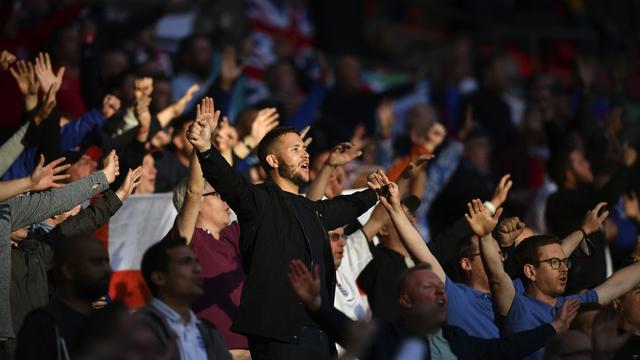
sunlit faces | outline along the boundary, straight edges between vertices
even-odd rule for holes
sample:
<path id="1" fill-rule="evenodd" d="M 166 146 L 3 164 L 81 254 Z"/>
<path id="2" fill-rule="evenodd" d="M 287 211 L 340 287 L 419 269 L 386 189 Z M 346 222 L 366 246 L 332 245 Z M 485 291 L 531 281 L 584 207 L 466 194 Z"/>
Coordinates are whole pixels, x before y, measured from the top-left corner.
<path id="1" fill-rule="evenodd" d="M 155 192 L 155 182 L 157 171 L 155 165 L 155 160 L 151 154 L 144 155 L 142 166 L 142 173 L 140 179 L 140 183 L 136 189 L 134 193 L 141 194 L 149 194 Z"/>
<path id="2" fill-rule="evenodd" d="M 554 259 L 558 259 L 562 260 L 567 258 L 560 244 L 548 244 L 538 248 L 538 264 L 524 265 L 530 269 L 529 273 L 525 272 L 539 290 L 544 294 L 551 297 L 557 297 L 563 294 L 566 287 L 568 276 L 568 272 L 569 266 L 565 263 L 561 262 L 559 267 L 555 270 L 547 260 Z"/>
<path id="3" fill-rule="evenodd" d="M 334 261 L 336 268 L 339 267 L 344 256 L 344 249 L 346 245 L 344 234 L 344 227 L 339 228 L 328 232 L 331 245 L 332 253 Z"/>
<path id="4" fill-rule="evenodd" d="M 163 294 L 164 292 L 167 296 L 194 299 L 203 294 L 203 281 L 201 275 L 201 267 L 197 258 L 189 246 L 179 246 L 167 249 L 167 254 L 169 258 L 169 264 L 167 273 L 162 274 L 162 284 L 158 284 Z"/>
<path id="5" fill-rule="evenodd" d="M 97 169 L 97 162 L 88 155 L 84 154 L 66 171 L 70 176 L 69 181 L 76 181 L 84 178 L 88 176 Z"/>
<path id="6" fill-rule="evenodd" d="M 472 286 L 476 285 L 488 290 L 489 288 L 488 278 L 485 272 L 481 255 L 480 256 L 479 239 L 477 235 L 472 235 L 471 242 L 473 249 L 472 253 L 460 259 L 460 265 L 462 269 L 468 275 L 467 282 Z"/>
<path id="7" fill-rule="evenodd" d="M 443 324 L 446 320 L 446 309 L 447 297 L 444 288 L 443 282 L 431 270 L 418 270 L 408 274 L 406 293 L 401 295 L 400 302 L 400 306 L 408 310 L 423 305 L 435 305 L 439 322 Z"/>
<path id="8" fill-rule="evenodd" d="M 231 210 L 227 203 L 221 199 L 220 194 L 215 191 L 208 183 L 206 183 L 201 204 L 200 216 L 206 217 L 211 222 L 212 222 L 217 229 L 221 229 L 225 227 L 229 224 Z"/>
<path id="9" fill-rule="evenodd" d="M 297 185 L 301 185 L 309 181 L 309 155 L 301 138 L 298 134 L 293 132 L 284 134 L 278 138 L 275 148 L 275 154 L 277 161 L 277 165 L 276 169 L 280 177 L 287 179 Z"/>

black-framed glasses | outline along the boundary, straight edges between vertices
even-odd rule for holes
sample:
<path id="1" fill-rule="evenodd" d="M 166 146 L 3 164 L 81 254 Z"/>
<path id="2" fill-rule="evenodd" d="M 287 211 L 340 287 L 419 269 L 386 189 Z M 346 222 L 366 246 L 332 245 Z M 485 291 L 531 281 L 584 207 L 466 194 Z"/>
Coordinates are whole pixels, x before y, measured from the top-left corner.
<path id="1" fill-rule="evenodd" d="M 203 197 L 208 196 L 214 196 L 219 198 L 221 197 L 220 193 L 219 193 L 216 191 L 210 191 L 212 192 L 205 193 L 202 195 Z"/>
<path id="2" fill-rule="evenodd" d="M 568 258 L 561 259 L 557 258 L 551 258 L 549 259 L 542 260 L 535 262 L 538 263 L 548 263 L 551 267 L 553 269 L 559 269 L 562 263 L 563 264 L 569 269 L 570 267 L 571 269 L 571 260 Z"/>

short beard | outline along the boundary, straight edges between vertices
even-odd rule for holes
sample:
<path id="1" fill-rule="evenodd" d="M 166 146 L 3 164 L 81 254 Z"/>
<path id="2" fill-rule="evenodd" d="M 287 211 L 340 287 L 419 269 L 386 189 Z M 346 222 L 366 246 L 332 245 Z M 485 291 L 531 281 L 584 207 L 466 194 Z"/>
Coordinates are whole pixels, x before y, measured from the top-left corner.
<path id="1" fill-rule="evenodd" d="M 109 274 L 98 280 L 94 280 L 82 275 L 77 278 L 73 283 L 74 292 L 78 298 L 88 301 L 94 301 L 98 299 L 103 296 L 107 295 L 109 288 L 110 274 Z"/>
<path id="2" fill-rule="evenodd" d="M 289 180 L 298 186 L 303 186 L 307 181 L 300 174 L 296 173 L 296 165 L 288 165 L 284 164 L 284 166 L 276 168 L 280 177 L 284 178 Z"/>

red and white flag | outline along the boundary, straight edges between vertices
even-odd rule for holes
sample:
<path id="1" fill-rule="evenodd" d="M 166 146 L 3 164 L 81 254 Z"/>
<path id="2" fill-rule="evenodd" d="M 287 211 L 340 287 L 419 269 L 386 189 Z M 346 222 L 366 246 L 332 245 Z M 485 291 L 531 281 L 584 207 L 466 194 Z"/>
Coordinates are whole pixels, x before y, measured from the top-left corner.
<path id="1" fill-rule="evenodd" d="M 140 271 L 141 258 L 146 249 L 163 238 L 172 227 L 177 214 L 172 202 L 172 193 L 162 193 L 164 194 L 131 195 L 108 223 L 96 232 L 97 237 L 103 241 L 108 251 L 113 272 L 109 291 L 109 295 L 112 300 L 121 302 L 132 308 L 142 307 L 151 296 Z"/>

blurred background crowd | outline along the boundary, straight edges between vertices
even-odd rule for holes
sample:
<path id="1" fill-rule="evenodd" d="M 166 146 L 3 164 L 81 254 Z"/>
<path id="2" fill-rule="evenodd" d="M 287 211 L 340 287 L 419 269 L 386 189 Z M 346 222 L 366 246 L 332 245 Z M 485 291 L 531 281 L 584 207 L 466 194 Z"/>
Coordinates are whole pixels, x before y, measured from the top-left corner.
<path id="1" fill-rule="evenodd" d="M 196 116 L 196 105 L 205 96 L 212 97 L 222 117 L 213 143 L 235 169 L 255 184 L 267 178 L 253 152 L 264 135 L 279 124 L 307 133 L 311 177 L 319 173 L 333 146 L 349 140 L 364 155 L 333 172 L 324 194 L 328 199 L 346 190 L 367 187 L 367 174 L 378 168 L 386 169 L 391 180 L 399 178 L 407 165 L 418 156 L 435 155 L 408 183 L 416 226 L 427 243 L 460 219 L 472 198 L 487 200 L 526 223 L 528 233 L 552 233 L 563 238 L 580 225 L 586 212 L 601 201 L 607 202 L 608 218 L 586 246 L 603 256 L 573 263 L 570 292 L 592 287 L 633 258 L 640 258 L 637 149 L 640 143 L 640 3 L 629 0 L 495 0 L 371 0 L 349 1 L 323 0 L 140 0 L 134 1 L 6 0 L 0 1 L 0 49 L 13 54 L 0 76 L 0 143 L 16 145 L 0 154 L 0 174 L 5 181 L 32 175 L 43 153 L 48 162 L 64 155 L 70 182 L 83 179 L 100 167 L 113 148 L 118 150 L 120 175 L 110 187 L 122 187 L 128 168 L 142 167 L 135 194 L 172 192 L 187 176 L 193 148 L 186 138 L 187 128 Z"/>

